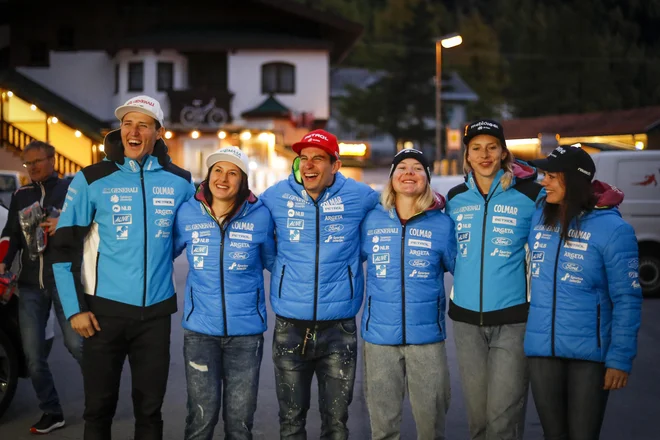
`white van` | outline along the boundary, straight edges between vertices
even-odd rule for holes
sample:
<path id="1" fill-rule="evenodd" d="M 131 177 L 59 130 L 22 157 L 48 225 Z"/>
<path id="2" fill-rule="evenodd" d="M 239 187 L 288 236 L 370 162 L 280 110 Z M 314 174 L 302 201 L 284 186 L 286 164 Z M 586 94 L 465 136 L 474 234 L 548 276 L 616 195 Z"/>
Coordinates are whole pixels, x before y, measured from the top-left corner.
<path id="1" fill-rule="evenodd" d="M 596 164 L 596 173 L 595 178 L 618 188 L 624 193 L 624 200 L 619 208 L 623 218 L 633 226 L 638 240 L 640 257 L 639 264 L 639 271 L 640 283 L 646 296 L 660 296 L 660 151 L 605 151 L 591 156 Z"/>
<path id="2" fill-rule="evenodd" d="M 434 191 L 440 194 L 446 198 L 450 189 L 465 182 L 465 176 L 461 174 L 462 175 L 452 175 L 440 176 L 432 175 L 431 180 L 431 186 Z"/>
<path id="3" fill-rule="evenodd" d="M 27 182 L 27 179 L 19 172 L 7 170 L 0 170 L 0 203 L 6 207 L 9 207 L 12 195 L 19 188 Z"/>

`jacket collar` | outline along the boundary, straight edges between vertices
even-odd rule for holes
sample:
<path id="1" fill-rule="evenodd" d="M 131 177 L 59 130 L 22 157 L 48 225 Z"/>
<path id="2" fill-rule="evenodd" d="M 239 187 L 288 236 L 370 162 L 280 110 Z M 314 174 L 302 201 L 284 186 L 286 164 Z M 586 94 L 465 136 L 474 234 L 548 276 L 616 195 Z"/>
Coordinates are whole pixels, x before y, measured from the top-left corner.
<path id="1" fill-rule="evenodd" d="M 495 176 L 488 191 L 487 197 L 490 198 L 496 193 L 502 192 L 502 188 L 500 182 L 501 178 L 504 174 L 504 170 L 500 169 Z M 481 190 L 479 188 L 477 184 L 474 176 L 474 172 L 470 172 L 467 177 L 467 184 L 469 189 L 474 192 L 482 196 Z"/>
<path id="2" fill-rule="evenodd" d="M 32 182 L 33 185 L 37 186 L 42 185 L 45 187 L 49 188 L 55 185 L 60 179 L 57 173 L 53 171 L 45 180 L 37 182 Z"/>
<path id="3" fill-rule="evenodd" d="M 162 169 L 159 159 L 151 155 L 147 155 L 142 159 L 141 163 L 136 160 L 129 158 L 124 156 L 123 163 L 115 162 L 116 164 L 122 171 L 130 173 L 139 173 L 141 168 L 145 171 L 153 171 L 157 170 Z"/>

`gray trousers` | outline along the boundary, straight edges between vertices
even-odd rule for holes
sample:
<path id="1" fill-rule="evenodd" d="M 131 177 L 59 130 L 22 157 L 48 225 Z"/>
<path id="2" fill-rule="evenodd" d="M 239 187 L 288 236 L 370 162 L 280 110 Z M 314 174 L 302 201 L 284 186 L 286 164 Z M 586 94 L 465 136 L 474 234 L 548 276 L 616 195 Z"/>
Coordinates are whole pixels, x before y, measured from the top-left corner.
<path id="1" fill-rule="evenodd" d="M 471 440 L 519 440 L 523 437 L 529 378 L 528 364 L 524 352 L 523 343 L 526 323 L 495 326 L 480 326 L 454 321 L 453 325 L 460 375 L 466 406 Z"/>
<path id="2" fill-rule="evenodd" d="M 400 429 L 404 396 L 407 388 L 416 426 L 418 440 L 445 440 L 445 417 L 449 407 L 450 397 L 450 384 L 446 350 L 444 342 L 422 345 L 391 346 L 371 344 L 365 341 L 364 346 L 364 384 L 366 401 L 370 417 L 372 440 L 400 440 Z"/>

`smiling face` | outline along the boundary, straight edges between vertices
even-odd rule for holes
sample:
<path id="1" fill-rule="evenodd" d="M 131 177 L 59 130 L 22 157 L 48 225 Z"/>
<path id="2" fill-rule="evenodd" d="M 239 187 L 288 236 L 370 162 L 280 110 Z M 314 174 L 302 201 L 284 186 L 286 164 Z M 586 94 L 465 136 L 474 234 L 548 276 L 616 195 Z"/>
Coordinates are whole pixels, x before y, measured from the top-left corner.
<path id="1" fill-rule="evenodd" d="M 564 182 L 563 173 L 555 172 L 546 172 L 541 184 L 546 189 L 546 203 L 561 204 L 565 197 L 566 189 Z"/>
<path id="2" fill-rule="evenodd" d="M 506 150 L 502 148 L 498 139 L 489 135 L 478 135 L 471 139 L 467 148 L 467 154 L 466 159 L 477 176 L 489 179 L 493 179 L 502 166 L 502 162 L 508 154 Z"/>
<path id="3" fill-rule="evenodd" d="M 425 192 L 428 181 L 424 167 L 418 160 L 408 158 L 401 161 L 396 167 L 392 175 L 392 185 L 395 193 L 412 197 L 417 197 Z"/>
<path id="4" fill-rule="evenodd" d="M 332 184 L 334 180 L 334 176 L 341 166 L 339 159 L 332 164 L 328 153 L 322 149 L 315 147 L 304 147 L 300 153 L 300 171 L 305 189 L 310 196 L 315 199 L 320 195 L 320 193 Z"/>
<path id="5" fill-rule="evenodd" d="M 240 188 L 243 177 L 243 174 L 239 167 L 230 162 L 221 161 L 215 163 L 211 168 L 208 180 L 210 192 L 215 200 L 226 202 L 233 202 L 236 198 Z"/>
<path id="6" fill-rule="evenodd" d="M 129 158 L 134 160 L 141 161 L 144 156 L 153 152 L 154 146 L 157 140 L 162 138 L 163 127 L 156 129 L 156 120 L 145 114 L 138 112 L 129 112 L 123 118 L 121 124 L 121 137 L 124 149 L 124 155 Z"/>

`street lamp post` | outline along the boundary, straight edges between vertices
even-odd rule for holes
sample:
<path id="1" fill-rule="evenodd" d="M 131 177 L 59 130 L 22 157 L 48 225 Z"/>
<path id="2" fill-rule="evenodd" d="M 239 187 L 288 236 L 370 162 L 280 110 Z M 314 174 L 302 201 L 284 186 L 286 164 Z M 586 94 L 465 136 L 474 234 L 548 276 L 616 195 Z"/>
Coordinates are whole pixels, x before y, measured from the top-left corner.
<path id="1" fill-rule="evenodd" d="M 462 38 L 458 33 L 454 33 L 435 39 L 436 55 L 435 95 L 436 101 L 436 147 L 435 170 L 436 174 L 440 174 L 442 157 L 441 134 L 441 84 L 442 62 L 442 48 L 451 48 L 460 45 L 462 42 Z"/>

